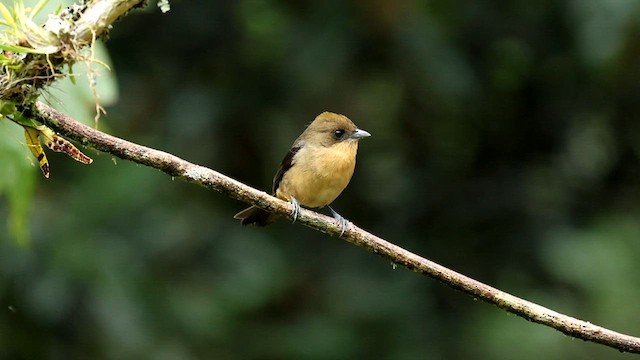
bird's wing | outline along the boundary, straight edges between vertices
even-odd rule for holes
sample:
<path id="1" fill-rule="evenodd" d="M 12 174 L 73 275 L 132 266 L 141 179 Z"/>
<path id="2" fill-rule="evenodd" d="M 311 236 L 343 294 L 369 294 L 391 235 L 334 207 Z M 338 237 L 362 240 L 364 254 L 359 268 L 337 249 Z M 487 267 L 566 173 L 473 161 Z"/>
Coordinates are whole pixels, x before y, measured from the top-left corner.
<path id="1" fill-rule="evenodd" d="M 293 165 L 293 159 L 295 155 L 301 148 L 301 146 L 293 146 L 288 152 L 285 156 L 281 163 L 279 168 L 273 180 L 273 186 L 272 191 L 275 196 L 277 190 L 284 175 Z"/>

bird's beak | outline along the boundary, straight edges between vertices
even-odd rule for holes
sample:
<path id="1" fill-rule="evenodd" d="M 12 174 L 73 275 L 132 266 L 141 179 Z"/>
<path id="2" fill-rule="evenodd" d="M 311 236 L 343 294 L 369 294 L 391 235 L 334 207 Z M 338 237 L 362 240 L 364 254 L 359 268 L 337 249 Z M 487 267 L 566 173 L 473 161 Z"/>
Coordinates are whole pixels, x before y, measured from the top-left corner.
<path id="1" fill-rule="evenodd" d="M 367 137 L 369 137 L 372 135 L 368 132 L 360 129 L 356 129 L 356 131 L 352 134 L 350 136 L 351 139 L 359 139 Z"/>

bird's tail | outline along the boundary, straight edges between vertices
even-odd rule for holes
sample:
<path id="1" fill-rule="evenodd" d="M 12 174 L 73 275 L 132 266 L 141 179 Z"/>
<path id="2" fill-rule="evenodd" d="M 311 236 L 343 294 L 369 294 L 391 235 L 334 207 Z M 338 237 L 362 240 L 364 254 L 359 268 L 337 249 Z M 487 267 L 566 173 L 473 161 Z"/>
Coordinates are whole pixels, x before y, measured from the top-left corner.
<path id="1" fill-rule="evenodd" d="M 256 206 L 252 206 L 248 208 L 241 211 L 233 217 L 240 220 L 242 225 L 249 225 L 264 226 L 268 225 L 272 223 L 276 220 L 278 216 L 272 213 L 266 211 Z"/>

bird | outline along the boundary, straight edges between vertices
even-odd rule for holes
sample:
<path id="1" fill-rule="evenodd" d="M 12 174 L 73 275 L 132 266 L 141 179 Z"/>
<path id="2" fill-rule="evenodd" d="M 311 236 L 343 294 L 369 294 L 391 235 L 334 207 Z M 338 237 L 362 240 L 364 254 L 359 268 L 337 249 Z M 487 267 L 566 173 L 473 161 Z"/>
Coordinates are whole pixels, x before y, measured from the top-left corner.
<path id="1" fill-rule="evenodd" d="M 273 179 L 272 194 L 278 198 L 293 203 L 292 217 L 294 223 L 300 212 L 301 206 L 308 208 L 322 208 L 327 206 L 340 227 L 342 236 L 350 223 L 329 206 L 342 192 L 351 180 L 355 168 L 358 145 L 360 139 L 372 136 L 369 132 L 358 128 L 349 118 L 344 115 L 326 111 L 318 115 L 295 141 L 281 163 Z M 241 220 L 241 225 L 250 225 L 265 226 L 274 222 L 279 216 L 256 206 L 252 206 L 237 213 L 233 218 Z"/>

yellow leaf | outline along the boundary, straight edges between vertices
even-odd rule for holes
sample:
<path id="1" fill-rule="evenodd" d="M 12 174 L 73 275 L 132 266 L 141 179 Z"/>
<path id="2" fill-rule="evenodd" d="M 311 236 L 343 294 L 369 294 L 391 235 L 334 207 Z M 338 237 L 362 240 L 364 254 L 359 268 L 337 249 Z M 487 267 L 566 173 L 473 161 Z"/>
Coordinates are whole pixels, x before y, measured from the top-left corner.
<path id="1" fill-rule="evenodd" d="M 0 12 L 6 20 L 7 24 L 14 28 L 18 27 L 17 26 L 16 23 L 9 10 L 4 4 L 0 2 Z"/>
<path id="2" fill-rule="evenodd" d="M 27 145 L 31 152 L 38 161 L 40 169 L 45 177 L 49 179 L 50 173 L 50 167 L 47 158 L 41 145 L 39 140 L 39 136 L 40 132 L 36 129 L 28 127 L 24 127 L 25 131 L 25 137 Z"/>

